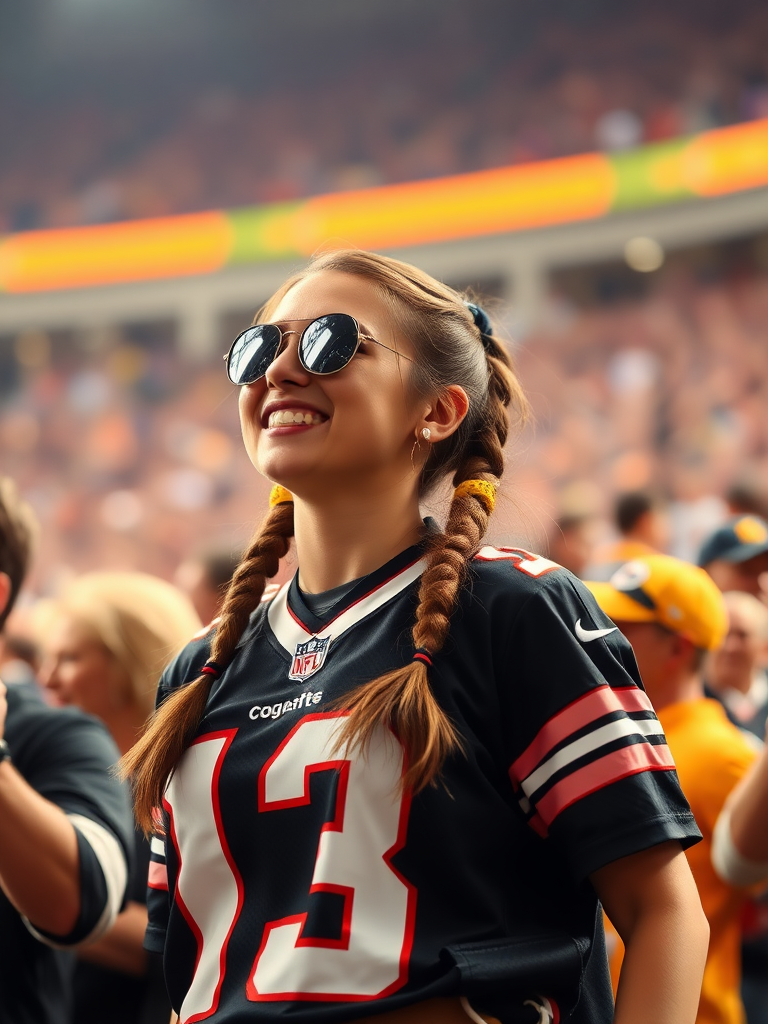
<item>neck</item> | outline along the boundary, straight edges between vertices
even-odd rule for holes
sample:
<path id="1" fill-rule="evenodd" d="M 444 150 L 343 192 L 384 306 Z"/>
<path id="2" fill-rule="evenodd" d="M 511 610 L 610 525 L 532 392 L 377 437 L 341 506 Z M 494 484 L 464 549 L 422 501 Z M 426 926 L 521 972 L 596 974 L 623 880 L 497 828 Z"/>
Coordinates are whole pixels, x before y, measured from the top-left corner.
<path id="1" fill-rule="evenodd" d="M 648 687 L 648 695 L 654 707 L 657 712 L 670 705 L 680 703 L 690 702 L 702 699 L 704 695 L 703 682 L 699 673 L 684 673 L 676 677 L 665 679 L 661 685 Z"/>
<path id="2" fill-rule="evenodd" d="M 338 499 L 318 504 L 296 497 L 294 511 L 295 541 L 299 567 L 299 581 L 303 590 L 309 593 L 320 593 L 372 572 L 399 553 L 420 540 L 424 529 L 419 511 L 416 490 L 402 494 L 395 490 L 384 499 L 379 495 L 351 494 L 346 490 Z"/>
<path id="3" fill-rule="evenodd" d="M 104 723 L 107 727 L 122 756 L 138 741 L 146 721 L 146 717 L 138 706 L 131 704 L 122 708 L 110 720 L 104 719 Z"/>

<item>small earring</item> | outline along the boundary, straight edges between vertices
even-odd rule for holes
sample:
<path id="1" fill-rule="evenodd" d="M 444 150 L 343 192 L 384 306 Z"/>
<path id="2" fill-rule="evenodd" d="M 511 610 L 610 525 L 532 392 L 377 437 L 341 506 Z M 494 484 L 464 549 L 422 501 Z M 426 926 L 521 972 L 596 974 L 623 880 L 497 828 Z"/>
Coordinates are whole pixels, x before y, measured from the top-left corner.
<path id="1" fill-rule="evenodd" d="M 425 441 L 429 441 L 431 435 L 431 431 L 429 427 L 424 427 L 421 432 L 421 436 Z"/>

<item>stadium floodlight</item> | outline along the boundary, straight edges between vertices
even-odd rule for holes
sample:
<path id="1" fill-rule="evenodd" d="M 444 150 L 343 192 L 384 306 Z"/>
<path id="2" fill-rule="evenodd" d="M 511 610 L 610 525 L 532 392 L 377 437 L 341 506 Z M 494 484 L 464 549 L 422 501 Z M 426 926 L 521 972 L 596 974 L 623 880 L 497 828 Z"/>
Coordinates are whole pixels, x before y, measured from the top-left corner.
<path id="1" fill-rule="evenodd" d="M 665 258 L 665 253 L 659 242 L 648 236 L 636 236 L 626 242 L 624 249 L 625 259 L 630 268 L 643 273 L 653 272 L 661 267 Z"/>

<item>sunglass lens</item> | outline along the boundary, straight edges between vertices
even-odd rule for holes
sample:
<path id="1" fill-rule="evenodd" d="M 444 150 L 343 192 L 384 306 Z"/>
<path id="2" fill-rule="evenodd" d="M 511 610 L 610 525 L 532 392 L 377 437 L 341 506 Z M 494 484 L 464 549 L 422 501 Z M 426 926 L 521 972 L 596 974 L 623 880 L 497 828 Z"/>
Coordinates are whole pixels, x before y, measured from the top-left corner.
<path id="1" fill-rule="evenodd" d="M 262 377 L 277 353 L 281 338 L 280 331 L 274 324 L 256 325 L 242 333 L 234 342 L 227 361 L 227 370 L 229 378 L 234 384 L 244 385 L 253 383 Z"/>
<path id="2" fill-rule="evenodd" d="M 348 314 L 331 314 L 319 318 L 309 325 L 302 336 L 299 351 L 301 361 L 305 368 L 311 372 L 319 374 L 328 374 L 338 371 L 348 364 L 358 347 L 358 327 L 356 321 Z"/>

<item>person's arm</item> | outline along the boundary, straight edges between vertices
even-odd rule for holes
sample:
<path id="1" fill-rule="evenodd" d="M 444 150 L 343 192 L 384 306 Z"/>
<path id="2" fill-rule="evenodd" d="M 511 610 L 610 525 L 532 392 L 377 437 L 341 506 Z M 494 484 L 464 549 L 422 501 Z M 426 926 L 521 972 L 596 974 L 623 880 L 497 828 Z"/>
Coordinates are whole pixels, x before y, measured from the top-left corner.
<path id="1" fill-rule="evenodd" d="M 734 844 L 741 856 L 755 862 L 764 863 L 768 862 L 768 747 L 758 759 L 739 785 L 735 789 L 727 805 L 730 818 L 730 833 Z"/>
<path id="2" fill-rule="evenodd" d="M 679 843 L 671 841 L 620 859 L 594 872 L 590 878 L 606 911 L 626 946 L 617 995 L 614 1024 L 646 1024 L 650 1021 L 662 1021 L 666 1024 L 695 1024 L 708 943 L 709 929 L 692 875 Z"/>
<path id="3" fill-rule="evenodd" d="M 141 976 L 146 973 L 148 955 L 142 946 L 147 925 L 147 907 L 134 901 L 128 903 L 124 911 L 120 913 L 111 929 L 99 939 L 94 942 L 82 947 L 78 951 L 79 958 L 109 969 L 137 976 Z"/>
<path id="4" fill-rule="evenodd" d="M 8 695 L 4 686 L 0 690 L 0 736 L 8 736 L 13 763 L 0 762 L 0 825 L 3 841 L 0 845 L 0 884 L 34 936 L 49 945 L 73 947 L 98 938 L 113 924 L 124 898 L 132 847 L 133 827 L 127 791 L 109 772 L 119 754 L 104 725 L 73 710 L 50 708 L 39 702 Z"/>
<path id="5" fill-rule="evenodd" d="M 768 881 L 768 775 L 768 748 L 765 749 L 735 787 L 725 803 L 714 829 L 712 847 L 712 864 L 719 877 L 729 884 L 744 887 L 751 886 Z"/>
<path id="6" fill-rule="evenodd" d="M 75 829 L 62 810 L 36 792 L 17 771 L 8 759 L 0 763 L 0 820 L 2 824 L 2 841 L 0 845 L 0 886 L 16 909 L 39 929 L 58 935 L 66 935 L 75 927 L 80 908 L 79 856 Z M 4 734 L 7 708 L 5 687 L 0 681 L 0 739 Z"/>

